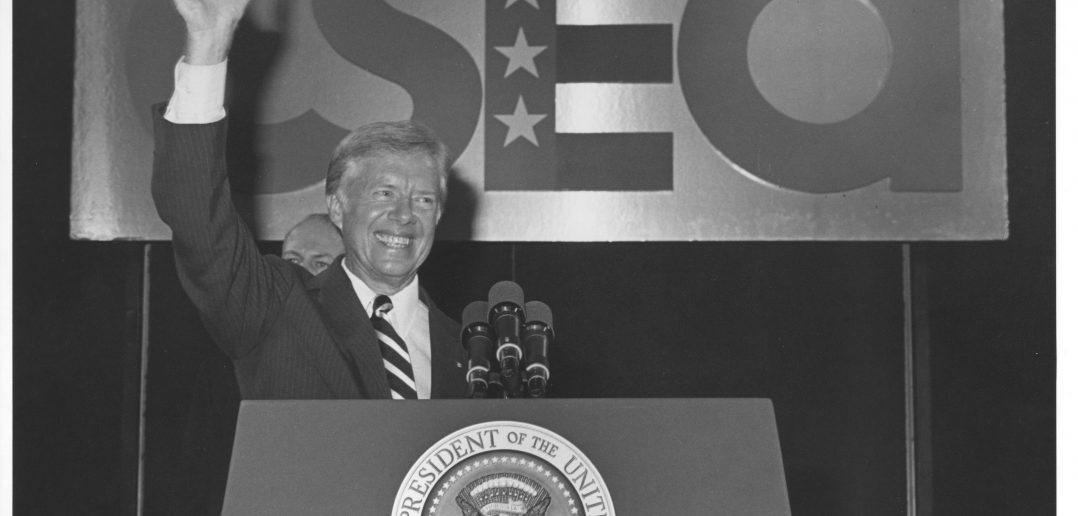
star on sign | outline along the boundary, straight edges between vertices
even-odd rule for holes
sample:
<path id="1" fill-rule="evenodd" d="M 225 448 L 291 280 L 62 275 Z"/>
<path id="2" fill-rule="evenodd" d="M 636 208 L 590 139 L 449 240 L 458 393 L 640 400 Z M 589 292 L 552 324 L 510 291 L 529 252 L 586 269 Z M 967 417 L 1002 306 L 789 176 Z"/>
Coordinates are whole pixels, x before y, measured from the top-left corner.
<path id="1" fill-rule="evenodd" d="M 522 26 L 518 31 L 515 42 L 513 46 L 495 46 L 494 48 L 501 53 L 506 56 L 509 60 L 504 77 L 508 77 L 514 72 L 519 69 L 524 69 L 538 79 L 539 75 L 534 60 L 536 56 L 547 48 L 546 46 L 529 46 L 524 32 Z"/>
<path id="2" fill-rule="evenodd" d="M 503 115 L 494 115 L 497 119 L 508 127 L 506 138 L 503 147 L 507 147 L 511 143 L 521 136 L 537 147 L 539 146 L 534 130 L 534 126 L 548 116 L 545 114 L 529 114 L 522 96 L 518 96 L 518 101 L 514 113 Z"/>
<path id="3" fill-rule="evenodd" d="M 540 9 L 540 7 L 537 0 L 524 0 L 529 4 L 536 9 Z M 516 3 L 519 0 L 507 0 L 505 8 L 507 9 Z"/>

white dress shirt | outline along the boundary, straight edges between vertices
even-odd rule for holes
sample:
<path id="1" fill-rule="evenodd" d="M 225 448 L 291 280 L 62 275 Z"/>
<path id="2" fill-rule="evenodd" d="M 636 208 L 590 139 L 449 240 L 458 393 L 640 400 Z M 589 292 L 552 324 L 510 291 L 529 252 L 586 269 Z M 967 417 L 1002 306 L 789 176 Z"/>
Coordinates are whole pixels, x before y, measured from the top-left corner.
<path id="1" fill-rule="evenodd" d="M 174 68 L 174 90 L 164 116 L 166 120 L 179 124 L 201 124 L 217 122 L 226 116 L 224 105 L 227 60 L 214 65 L 191 65 L 184 62 L 181 57 Z"/>
<path id="2" fill-rule="evenodd" d="M 431 387 L 431 350 L 429 320 L 429 311 L 419 298 L 418 275 L 400 291 L 390 297 L 393 307 L 386 318 L 406 344 L 413 370 L 418 399 L 430 399 Z M 346 267 L 342 260 L 341 265 L 347 274 L 368 318 L 373 314 L 374 302 L 378 295 Z"/>

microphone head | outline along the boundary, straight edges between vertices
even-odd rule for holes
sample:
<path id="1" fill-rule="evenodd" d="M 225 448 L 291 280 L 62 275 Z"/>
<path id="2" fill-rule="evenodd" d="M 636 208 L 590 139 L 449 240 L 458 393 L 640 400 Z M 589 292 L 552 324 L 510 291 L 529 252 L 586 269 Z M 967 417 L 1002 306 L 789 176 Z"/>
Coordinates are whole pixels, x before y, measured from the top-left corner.
<path id="1" fill-rule="evenodd" d="M 552 312 L 550 308 L 546 303 L 539 301 L 530 301 L 525 304 L 525 312 L 527 316 L 527 323 L 529 324 L 535 322 L 544 323 L 548 328 L 553 328 L 552 319 Z"/>
<path id="2" fill-rule="evenodd" d="M 474 323 L 481 322 L 487 322 L 488 314 L 488 303 L 485 301 L 473 301 L 466 306 L 462 312 L 461 321 L 462 326 L 466 327 Z"/>
<path id="3" fill-rule="evenodd" d="M 492 286 L 488 294 L 489 307 L 494 307 L 502 303 L 509 302 L 521 307 L 524 305 L 524 296 L 523 289 L 518 285 L 511 281 L 500 281 Z"/>

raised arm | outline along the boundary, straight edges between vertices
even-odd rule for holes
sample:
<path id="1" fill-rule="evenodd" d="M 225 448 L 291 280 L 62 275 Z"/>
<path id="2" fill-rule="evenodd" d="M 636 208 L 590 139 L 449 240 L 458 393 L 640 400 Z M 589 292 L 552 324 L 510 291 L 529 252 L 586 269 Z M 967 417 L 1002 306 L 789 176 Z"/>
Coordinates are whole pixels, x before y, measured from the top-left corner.
<path id="1" fill-rule="evenodd" d="M 297 285 L 289 265 L 282 261 L 262 256 L 249 229 L 240 217 L 232 202 L 225 153 L 227 120 L 210 123 L 175 123 L 156 113 L 155 118 L 155 140 L 152 194 L 159 215 L 171 229 L 178 273 L 183 287 L 199 310 L 208 329 L 222 349 L 234 359 L 243 356 L 256 347 L 267 323 L 271 322 L 282 298 Z M 219 63 L 226 58 L 235 28 L 248 0 L 174 0 L 187 26 L 186 65 L 178 65 L 178 75 L 183 76 L 183 66 L 197 67 Z"/>

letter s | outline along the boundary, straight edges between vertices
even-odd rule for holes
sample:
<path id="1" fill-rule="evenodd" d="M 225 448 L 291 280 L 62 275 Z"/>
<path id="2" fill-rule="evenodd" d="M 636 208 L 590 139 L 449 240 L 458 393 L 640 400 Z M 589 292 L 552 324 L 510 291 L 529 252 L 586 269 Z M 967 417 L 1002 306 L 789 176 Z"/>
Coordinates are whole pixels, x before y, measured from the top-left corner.
<path id="1" fill-rule="evenodd" d="M 471 139 L 477 125 L 482 104 L 482 88 L 479 71 L 474 60 L 459 42 L 432 25 L 394 9 L 384 1 L 314 0 L 312 5 L 317 23 L 327 41 L 343 58 L 366 70 L 401 86 L 412 96 L 414 109 L 412 118 L 431 127 L 450 148 L 450 163 L 457 159 Z"/>

